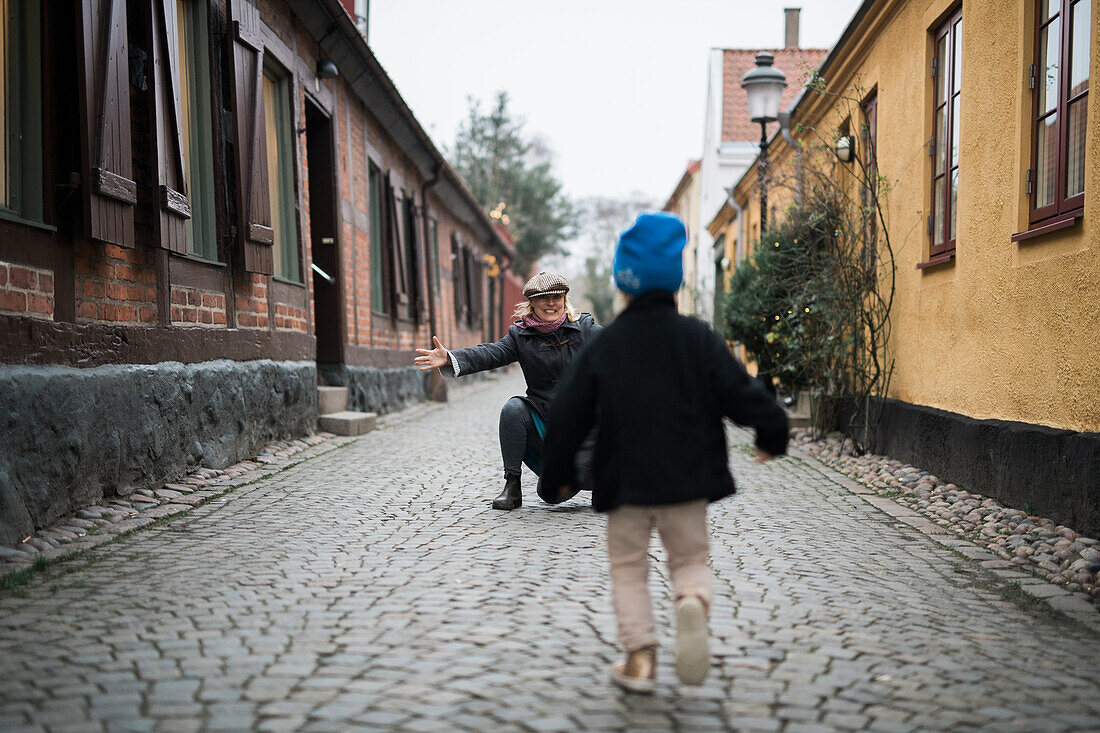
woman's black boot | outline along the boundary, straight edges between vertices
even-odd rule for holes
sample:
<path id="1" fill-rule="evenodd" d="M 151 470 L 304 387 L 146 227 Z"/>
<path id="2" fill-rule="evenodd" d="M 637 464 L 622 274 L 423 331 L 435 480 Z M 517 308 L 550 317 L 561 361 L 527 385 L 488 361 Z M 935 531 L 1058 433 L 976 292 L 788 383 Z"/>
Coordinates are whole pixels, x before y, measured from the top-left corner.
<path id="1" fill-rule="evenodd" d="M 520 475 L 516 475 L 505 473 L 506 480 L 504 488 L 500 494 L 492 502 L 492 508 L 500 510 L 511 510 L 522 506 L 522 496 L 520 479 Z"/>

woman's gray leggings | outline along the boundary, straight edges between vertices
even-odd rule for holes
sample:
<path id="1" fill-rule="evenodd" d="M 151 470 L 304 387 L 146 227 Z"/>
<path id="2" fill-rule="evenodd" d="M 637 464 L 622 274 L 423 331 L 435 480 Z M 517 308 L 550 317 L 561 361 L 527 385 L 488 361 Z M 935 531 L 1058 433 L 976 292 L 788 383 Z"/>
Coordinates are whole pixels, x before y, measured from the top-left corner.
<path id="1" fill-rule="evenodd" d="M 512 397 L 505 404 L 500 413 L 499 436 L 505 474 L 520 475 L 522 471 L 521 464 L 526 463 L 529 468 L 539 476 L 542 472 L 542 462 L 543 440 L 539 435 L 527 403 L 518 397 Z M 583 484 L 590 479 L 595 440 L 595 432 L 589 435 L 578 449 L 575 459 L 576 468 Z"/>
<path id="2" fill-rule="evenodd" d="M 521 463 L 526 462 L 531 469 L 537 473 L 541 474 L 541 459 L 543 440 L 539 435 L 527 404 L 518 397 L 512 397 L 505 404 L 500 413 L 499 436 L 505 474 L 521 475 Z"/>

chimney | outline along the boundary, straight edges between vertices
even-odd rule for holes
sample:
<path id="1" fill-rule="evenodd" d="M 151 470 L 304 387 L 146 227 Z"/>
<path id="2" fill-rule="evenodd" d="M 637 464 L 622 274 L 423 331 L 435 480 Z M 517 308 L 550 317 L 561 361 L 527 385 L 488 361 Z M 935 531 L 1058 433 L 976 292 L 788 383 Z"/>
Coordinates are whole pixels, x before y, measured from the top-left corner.
<path id="1" fill-rule="evenodd" d="M 799 26 L 800 8 L 784 8 L 785 20 L 785 25 L 784 44 L 785 48 L 799 48 Z"/>

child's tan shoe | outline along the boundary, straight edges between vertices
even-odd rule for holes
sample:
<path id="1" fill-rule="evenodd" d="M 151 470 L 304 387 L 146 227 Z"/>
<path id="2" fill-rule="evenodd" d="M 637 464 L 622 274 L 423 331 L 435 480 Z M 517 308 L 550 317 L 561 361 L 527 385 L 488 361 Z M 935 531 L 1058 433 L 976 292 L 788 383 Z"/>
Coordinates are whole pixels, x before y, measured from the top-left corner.
<path id="1" fill-rule="evenodd" d="M 626 691 L 641 694 L 652 694 L 655 687 L 656 663 L 656 647 L 648 647 L 637 651 L 629 652 L 625 661 L 616 663 L 612 668 L 611 675 L 613 682 Z"/>
<path id="2" fill-rule="evenodd" d="M 675 669 L 680 680 L 685 684 L 698 685 L 705 679 L 710 664 L 706 607 L 698 596 L 689 594 L 677 599 L 675 606 L 676 630 L 676 646 Z"/>

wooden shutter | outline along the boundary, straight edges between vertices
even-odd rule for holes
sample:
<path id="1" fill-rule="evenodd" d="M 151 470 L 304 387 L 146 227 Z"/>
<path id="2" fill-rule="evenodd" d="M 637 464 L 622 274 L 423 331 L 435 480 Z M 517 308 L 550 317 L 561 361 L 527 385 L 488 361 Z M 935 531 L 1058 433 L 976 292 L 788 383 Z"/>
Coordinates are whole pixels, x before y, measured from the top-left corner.
<path id="1" fill-rule="evenodd" d="M 424 277 L 427 269 L 423 266 L 424 259 L 421 255 L 421 231 L 420 222 L 415 201 L 410 197 L 406 199 L 407 242 L 410 282 L 410 317 L 418 324 L 426 320 L 426 292 Z"/>
<path id="2" fill-rule="evenodd" d="M 80 6 L 81 27 L 79 35 L 79 104 L 81 133 L 82 171 L 86 233 L 91 238 L 127 247 L 134 247 L 134 208 L 137 192 L 132 170 L 131 128 L 126 0 L 85 0 Z"/>
<path id="3" fill-rule="evenodd" d="M 476 328 L 481 326 L 484 313 L 484 288 L 485 272 L 484 263 L 477 251 L 471 250 L 472 270 L 473 275 L 471 279 L 472 289 L 473 308 L 472 325 Z"/>
<path id="4" fill-rule="evenodd" d="M 398 194 L 394 183 L 387 174 L 387 220 L 389 224 L 389 234 L 387 242 L 393 264 L 393 275 L 395 303 L 406 306 L 409 302 L 408 286 L 409 280 L 404 241 L 406 233 L 403 211 L 399 210 L 397 203 Z M 397 316 L 397 308 L 392 312 Z"/>
<path id="5" fill-rule="evenodd" d="M 237 189 L 236 193 L 238 228 L 237 238 L 240 243 L 244 268 L 251 272 L 273 274 L 273 234 L 268 186 L 278 184 L 267 180 L 267 148 L 263 93 L 263 48 L 259 13 L 253 0 L 229 0 L 232 42 L 230 67 L 232 84 L 232 103 Z"/>
<path id="6" fill-rule="evenodd" d="M 187 174 L 184 166 L 182 132 L 182 109 L 180 93 L 180 64 L 187 61 L 179 58 L 177 5 L 175 0 L 151 0 L 151 59 L 154 108 L 155 152 L 157 175 L 157 233 L 160 246 L 178 253 L 187 253 L 186 221 L 191 215 L 187 191 Z"/>
<path id="7" fill-rule="evenodd" d="M 472 248 L 465 246 L 464 251 L 465 264 L 464 268 L 465 280 L 465 293 L 467 322 L 470 329 L 473 330 L 477 321 L 478 313 L 478 306 L 476 294 L 477 263 Z"/>
<path id="8" fill-rule="evenodd" d="M 462 319 L 462 302 L 461 295 L 462 291 L 461 284 L 461 250 L 458 237 L 457 232 L 452 232 L 451 237 L 451 273 L 454 315 L 457 323 Z"/>

